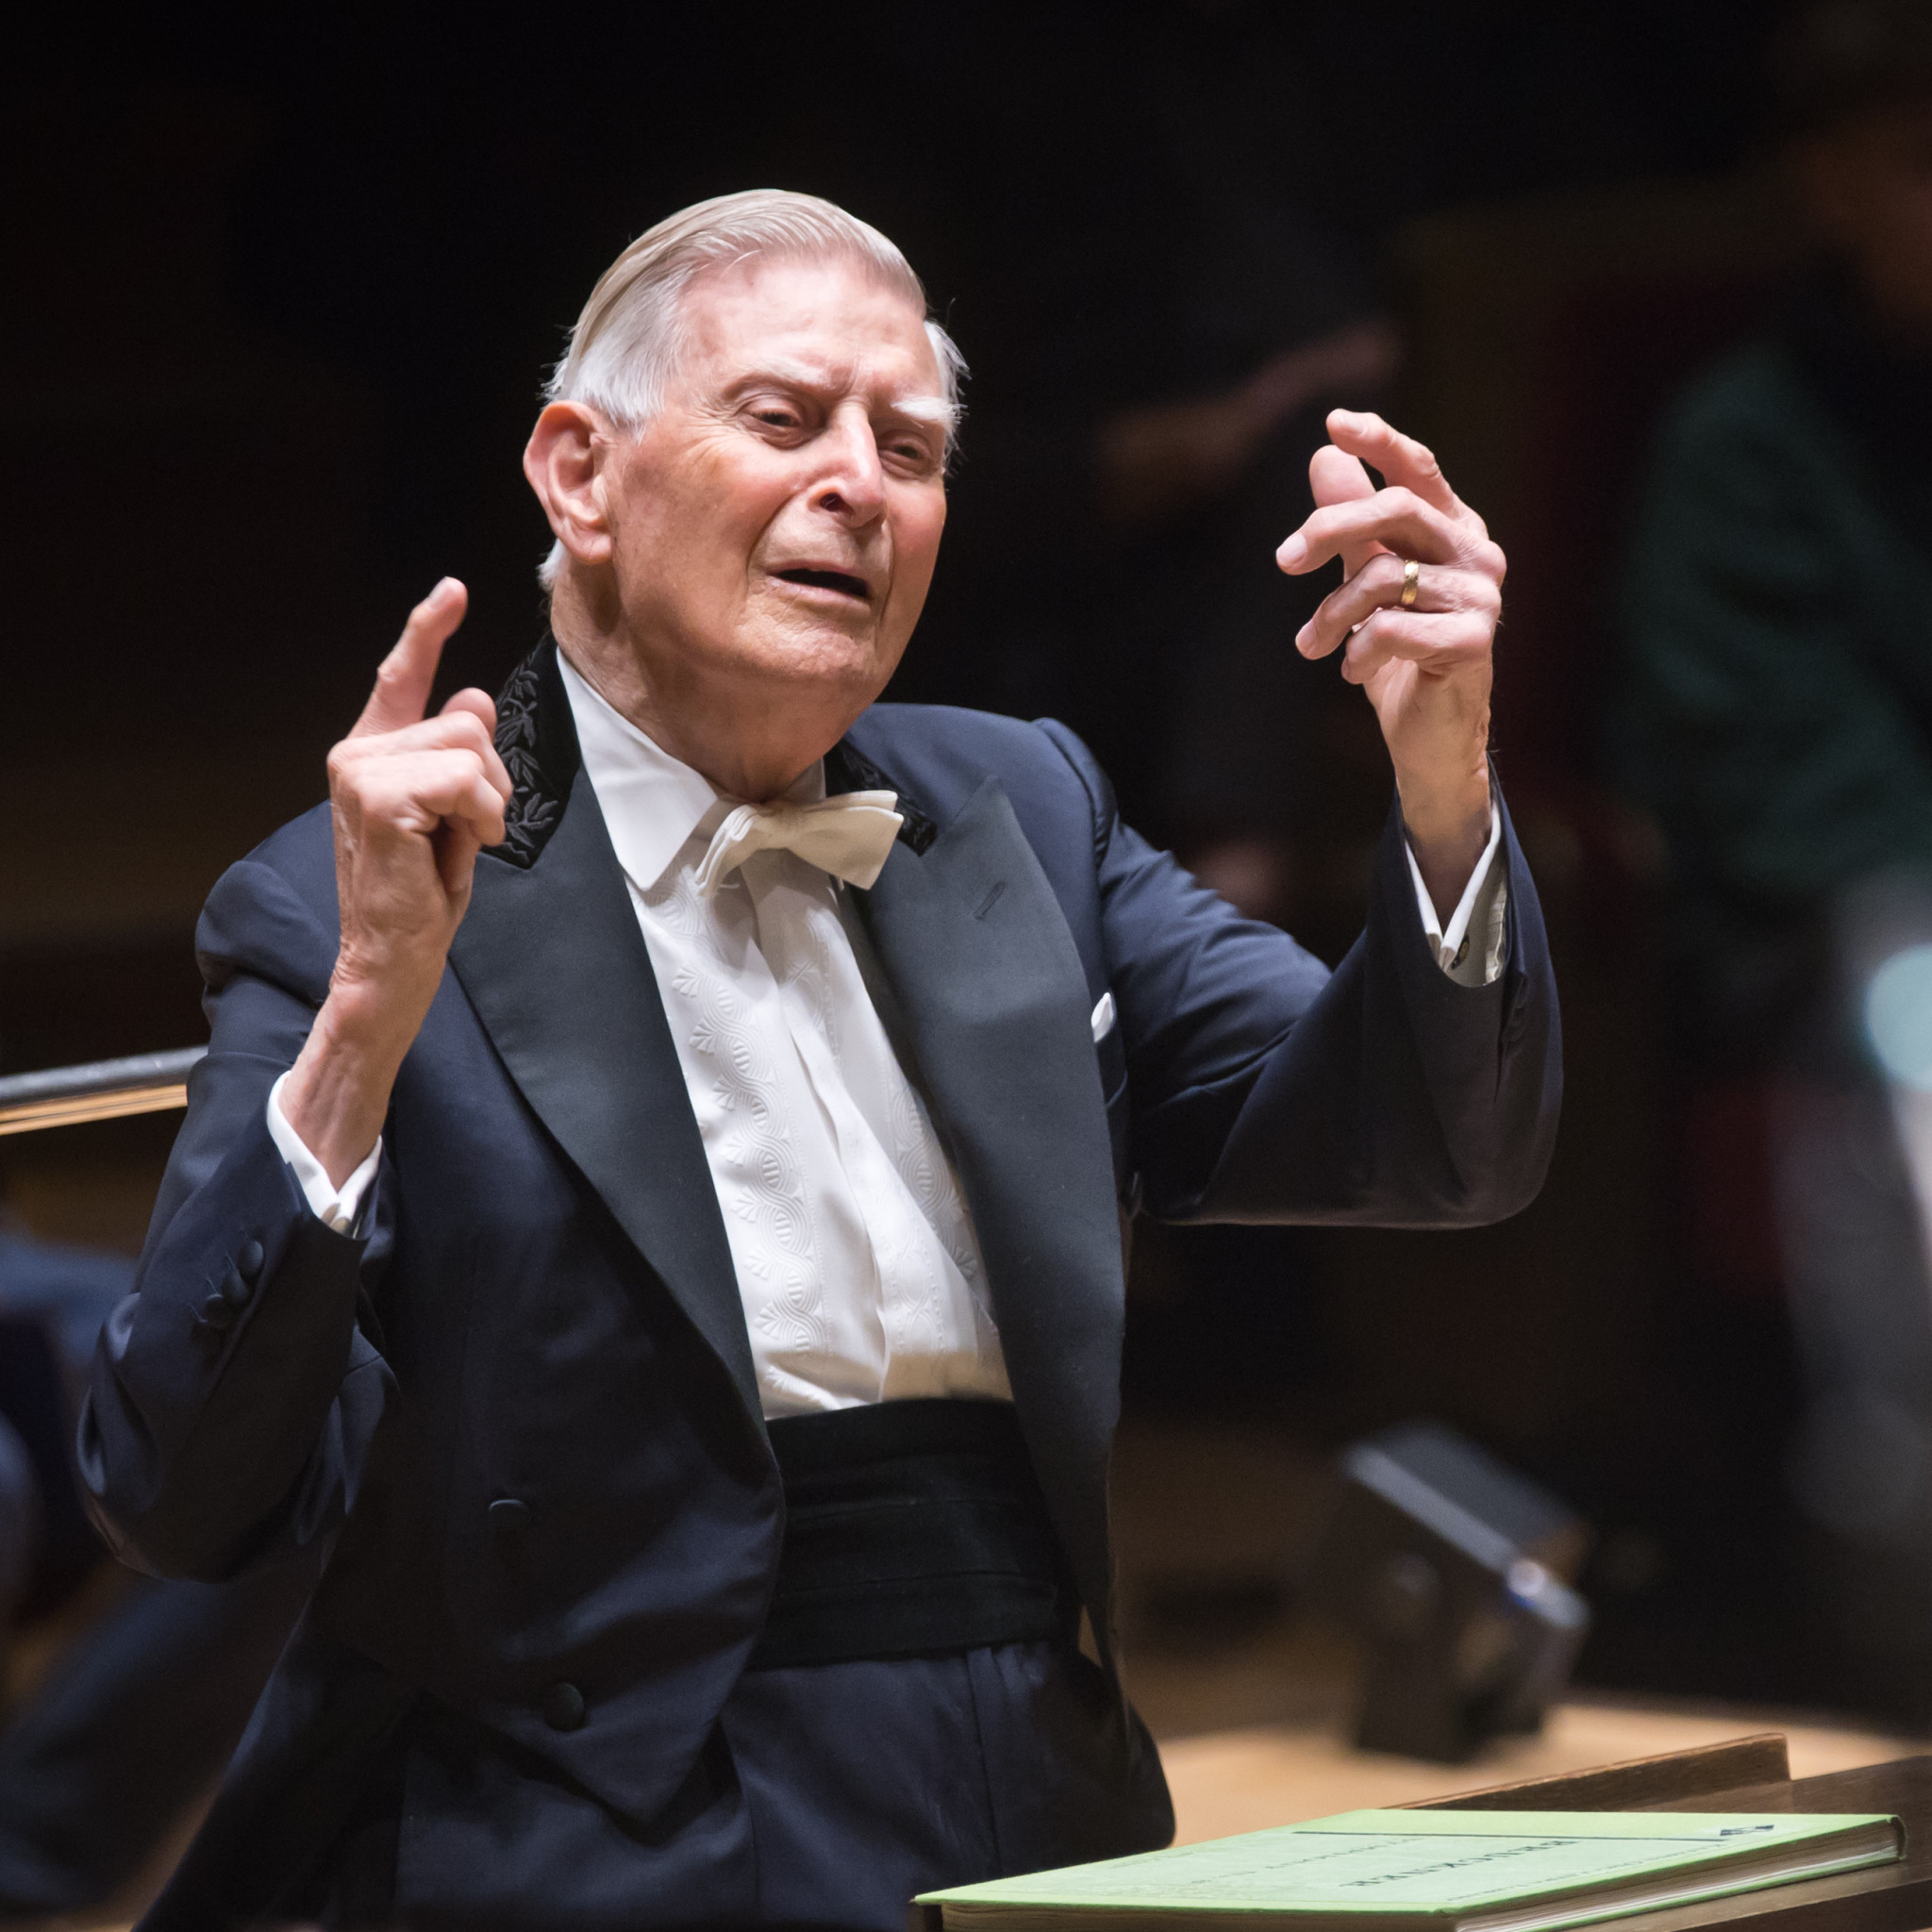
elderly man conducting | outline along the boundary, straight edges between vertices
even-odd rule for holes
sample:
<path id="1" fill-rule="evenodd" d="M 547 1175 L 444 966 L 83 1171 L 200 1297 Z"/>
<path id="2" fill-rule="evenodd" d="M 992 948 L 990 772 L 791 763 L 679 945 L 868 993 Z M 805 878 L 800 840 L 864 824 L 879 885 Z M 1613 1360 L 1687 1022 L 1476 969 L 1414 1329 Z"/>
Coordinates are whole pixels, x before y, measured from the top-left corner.
<path id="1" fill-rule="evenodd" d="M 128 1559 L 162 1574 L 222 1578 L 332 1539 L 325 1573 L 201 1834 L 146 1924 L 186 1929 L 284 1922 L 446 1928 L 895 1927 L 918 1890 L 1161 1845 L 1173 1824 L 1156 1751 L 1121 1693 L 1106 1502 L 1123 1325 L 1123 1226 L 1140 1208 L 1161 1217 L 1456 1225 L 1509 1215 L 1536 1193 L 1555 1133 L 1557 1010 L 1537 906 L 1486 758 L 1491 652 L 1504 558 L 1422 448 L 1373 418 L 1337 414 L 1283 569 L 1349 573 L 1296 642 L 1364 687 L 1389 743 L 1397 789 L 1362 938 L 1333 974 L 1279 931 L 1245 922 L 1120 822 L 1107 779 L 1062 725 L 875 702 L 915 628 L 940 546 L 961 365 L 896 247 L 822 200 L 758 192 L 689 208 L 628 247 L 591 295 L 525 456 L 551 528 L 551 630 L 495 701 L 471 689 L 425 717 L 433 674 L 466 598 L 447 580 L 415 611 L 330 768 L 330 796 L 219 881 L 197 934 L 212 1030 L 140 1271 L 98 1353 L 81 1457 L 101 1520 Z"/>

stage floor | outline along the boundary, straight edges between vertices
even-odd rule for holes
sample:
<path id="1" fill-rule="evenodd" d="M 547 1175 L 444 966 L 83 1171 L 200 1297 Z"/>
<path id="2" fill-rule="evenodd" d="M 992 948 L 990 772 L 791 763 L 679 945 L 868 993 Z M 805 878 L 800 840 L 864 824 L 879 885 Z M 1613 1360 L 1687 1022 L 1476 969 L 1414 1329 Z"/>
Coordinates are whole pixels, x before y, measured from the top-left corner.
<path id="1" fill-rule="evenodd" d="M 1932 1739 L 1890 1734 L 1809 1711 L 1582 1694 L 1553 1713 L 1541 1735 L 1494 1743 L 1467 1764 L 1445 1765 L 1353 1749 L 1347 1739 L 1360 1674 L 1360 1656 L 1341 1633 L 1296 1609 L 1291 1590 L 1270 1598 L 1266 1582 L 1291 1574 L 1322 1500 L 1322 1464 L 1284 1433 L 1257 1428 L 1144 1424 L 1122 1430 L 1114 1483 L 1131 1694 L 1160 1743 L 1184 1842 L 1367 1807 L 1396 1804 L 1779 1729 L 1789 1737 L 1793 1775 L 1814 1774 L 1932 1750 Z"/>

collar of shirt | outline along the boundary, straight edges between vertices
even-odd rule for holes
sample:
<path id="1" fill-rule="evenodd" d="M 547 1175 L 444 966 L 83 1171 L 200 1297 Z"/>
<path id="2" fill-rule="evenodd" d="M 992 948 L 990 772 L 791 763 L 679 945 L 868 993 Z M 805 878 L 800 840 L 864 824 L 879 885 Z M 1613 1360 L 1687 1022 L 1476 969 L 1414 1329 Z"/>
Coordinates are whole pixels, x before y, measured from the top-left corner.
<path id="1" fill-rule="evenodd" d="M 640 891 L 654 886 L 695 833 L 708 838 L 731 808 L 743 801 L 720 792 L 705 776 L 671 755 L 619 713 L 558 650 L 558 660 L 574 716 L 584 768 L 595 792 L 620 865 Z M 825 796 L 823 760 L 816 760 L 782 795 L 790 803 L 813 804 Z"/>

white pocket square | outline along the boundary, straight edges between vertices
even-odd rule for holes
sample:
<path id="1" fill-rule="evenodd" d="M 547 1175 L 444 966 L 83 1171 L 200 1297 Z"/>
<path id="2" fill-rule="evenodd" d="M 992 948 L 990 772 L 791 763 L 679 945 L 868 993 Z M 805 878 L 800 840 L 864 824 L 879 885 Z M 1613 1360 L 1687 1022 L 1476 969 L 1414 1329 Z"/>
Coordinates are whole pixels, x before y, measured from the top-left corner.
<path id="1" fill-rule="evenodd" d="M 1091 1022 L 1093 1041 L 1096 1045 L 1113 1030 L 1117 1020 L 1117 1008 L 1114 997 L 1110 990 L 1104 993 L 1092 1011 Z"/>

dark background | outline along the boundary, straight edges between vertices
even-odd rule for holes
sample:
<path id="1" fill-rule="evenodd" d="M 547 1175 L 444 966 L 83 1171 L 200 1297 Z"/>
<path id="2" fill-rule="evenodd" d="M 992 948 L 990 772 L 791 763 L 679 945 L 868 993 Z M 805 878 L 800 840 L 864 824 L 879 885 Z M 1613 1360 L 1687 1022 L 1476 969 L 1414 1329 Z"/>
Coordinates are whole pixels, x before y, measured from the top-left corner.
<path id="1" fill-rule="evenodd" d="M 1564 985 L 1571 1085 L 1561 1154 L 1544 1200 L 1508 1227 L 1462 1237 L 1144 1230 L 1137 1250 L 1127 1380 L 1132 1413 L 1267 1416 L 1321 1448 L 1417 1411 L 1445 1417 L 1563 1491 L 1598 1523 L 1591 1678 L 1644 1689 L 1822 1700 L 1849 1694 L 1807 1642 L 1777 1463 L 1793 1397 L 1776 1300 L 1702 1279 L 1673 1219 L 1674 1101 L 1657 1019 L 1645 829 L 1596 780 L 1607 589 L 1632 468 L 1660 397 L 1740 325 L 1790 243 L 1752 174 L 1762 6 L 1396 4 L 560 9 L 512 15 L 280 7 L 270 17 L 47 10 L 10 51 L 4 125 L 4 771 L 0 771 L 0 1065 L 11 1071 L 202 1039 L 190 942 L 195 908 L 221 868 L 323 791 L 323 762 L 408 605 L 444 572 L 470 584 L 473 614 L 449 655 L 454 681 L 494 687 L 541 629 L 534 571 L 548 537 L 518 468 L 541 382 L 595 275 L 632 236 L 695 197 L 761 184 L 829 194 L 899 241 L 974 368 L 945 559 L 895 694 L 1066 718 L 1113 770 L 1128 815 L 1163 840 L 1202 836 L 1173 783 L 1174 728 L 1202 682 L 1188 626 L 1204 569 L 1255 583 L 1248 628 L 1281 735 L 1279 800 L 1296 858 L 1288 923 L 1330 959 L 1349 943 L 1390 782 L 1359 694 L 1287 656 L 1299 609 L 1266 552 L 1305 512 L 1305 424 L 1230 502 L 1144 543 L 1104 529 L 1085 496 L 1095 428 L 1122 408 L 1224 388 L 1269 353 L 1366 312 L 1392 313 L 1407 343 L 1391 408 L 1431 440 L 1515 562 L 1498 669 L 1497 755 L 1544 893 Z M 0 1176 L 26 1224 L 60 1237 L 136 1245 L 173 1124 L 166 1116 L 0 1142 Z"/>

